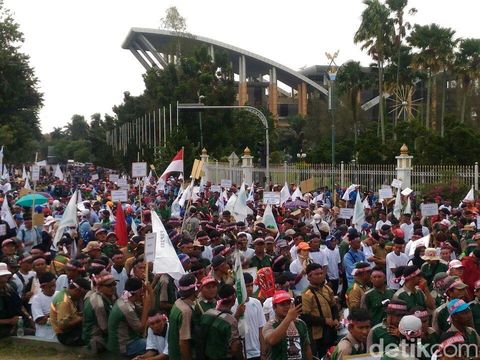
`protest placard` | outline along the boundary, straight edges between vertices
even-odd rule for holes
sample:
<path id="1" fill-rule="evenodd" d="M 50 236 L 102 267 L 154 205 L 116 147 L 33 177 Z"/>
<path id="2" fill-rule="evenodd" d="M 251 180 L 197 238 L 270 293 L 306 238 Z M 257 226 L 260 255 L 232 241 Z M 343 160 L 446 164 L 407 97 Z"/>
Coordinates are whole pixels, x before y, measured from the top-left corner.
<path id="1" fill-rule="evenodd" d="M 430 203 L 426 204 L 421 204 L 421 212 L 422 216 L 434 216 L 438 215 L 438 204 L 434 203 Z"/>
<path id="2" fill-rule="evenodd" d="M 127 190 L 112 190 L 111 193 L 111 198 L 112 202 L 118 202 L 118 201 L 122 202 L 126 202 L 127 200 Z"/>
<path id="3" fill-rule="evenodd" d="M 402 181 L 397 179 L 393 179 L 393 182 L 392 180 L 391 186 L 397 188 L 397 189 L 401 189 L 402 185 Z"/>
<path id="4" fill-rule="evenodd" d="M 279 205 L 280 203 L 280 192 L 263 192 L 263 204 L 268 205 L 266 204 L 275 205 Z"/>
<path id="5" fill-rule="evenodd" d="M 232 180 L 228 179 L 223 179 L 221 180 L 221 184 L 220 186 L 224 188 L 230 188 L 232 185 Z"/>
<path id="6" fill-rule="evenodd" d="M 339 218 L 344 219 L 350 219 L 353 217 L 353 213 L 354 209 L 352 208 L 340 208 L 339 217 Z"/>
<path id="7" fill-rule="evenodd" d="M 217 185 L 212 185 L 210 188 L 210 192 L 213 193 L 215 192 L 222 193 L 222 191 L 221 186 Z"/>
<path id="8" fill-rule="evenodd" d="M 109 177 L 109 181 L 112 182 L 117 182 L 119 178 L 119 175 L 117 174 L 110 174 Z"/>
<path id="9" fill-rule="evenodd" d="M 34 181 L 35 182 L 39 180 L 40 174 L 40 167 L 37 165 L 32 165 L 32 173 L 31 171 L 32 181 Z"/>
<path id="10" fill-rule="evenodd" d="M 97 174 L 92 174 L 91 179 L 93 181 L 95 181 L 99 179 L 99 175 Z"/>
<path id="11" fill-rule="evenodd" d="M 156 244 L 156 233 L 149 233 L 145 235 L 145 257 L 147 262 L 153 262 L 155 258 Z"/>
<path id="12" fill-rule="evenodd" d="M 390 186 L 387 188 L 383 188 L 379 189 L 379 199 L 383 200 L 384 199 L 388 199 L 393 198 L 393 195 L 391 187 Z"/>
<path id="13" fill-rule="evenodd" d="M 133 162 L 132 165 L 132 177 L 146 177 L 147 175 L 147 163 L 145 162 Z"/>

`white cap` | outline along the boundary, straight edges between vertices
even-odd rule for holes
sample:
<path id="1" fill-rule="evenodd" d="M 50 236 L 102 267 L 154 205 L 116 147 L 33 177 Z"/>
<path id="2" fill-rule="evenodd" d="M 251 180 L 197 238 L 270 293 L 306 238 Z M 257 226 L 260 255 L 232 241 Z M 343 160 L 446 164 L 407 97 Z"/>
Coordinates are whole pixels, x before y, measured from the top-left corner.
<path id="1" fill-rule="evenodd" d="M 460 260 L 454 259 L 455 260 L 451 260 L 449 264 L 449 269 L 456 268 L 462 268 L 464 267 Z"/>
<path id="2" fill-rule="evenodd" d="M 8 270 L 7 264 L 2 262 L 0 264 L 0 276 L 9 275 L 11 275 L 11 272 L 9 271 Z"/>
<path id="3" fill-rule="evenodd" d="M 422 333 L 422 324 L 421 320 L 417 317 L 413 315 L 405 315 L 401 320 L 398 326 L 399 332 L 408 339 L 419 338 Z"/>

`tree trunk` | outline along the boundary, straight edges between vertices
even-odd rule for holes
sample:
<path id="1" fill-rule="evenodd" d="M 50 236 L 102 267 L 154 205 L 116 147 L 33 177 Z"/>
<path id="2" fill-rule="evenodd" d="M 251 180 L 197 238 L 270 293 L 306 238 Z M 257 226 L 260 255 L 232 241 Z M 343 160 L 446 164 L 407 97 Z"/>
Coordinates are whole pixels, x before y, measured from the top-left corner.
<path id="1" fill-rule="evenodd" d="M 431 124 L 432 130 L 436 131 L 437 129 L 437 82 L 435 74 L 432 78 L 432 84 L 431 105 Z"/>
<path id="2" fill-rule="evenodd" d="M 380 126 L 382 145 L 385 145 L 385 134 L 384 113 L 384 108 L 383 87 L 383 61 L 378 60 L 379 76 L 379 112 Z"/>
<path id="3" fill-rule="evenodd" d="M 354 92 L 352 91 L 351 99 L 352 113 L 352 117 L 354 128 L 354 140 L 355 150 L 357 146 L 358 137 L 357 132 L 358 134 L 357 113 L 357 109 L 358 99 L 360 92 L 358 91 Z"/>
<path id="4" fill-rule="evenodd" d="M 460 122 L 463 124 L 465 120 L 466 105 L 467 95 L 467 90 L 465 87 L 462 92 L 461 109 L 461 110 Z"/>
<path id="5" fill-rule="evenodd" d="M 446 92 L 446 72 L 444 68 L 442 75 L 442 94 L 441 113 L 441 130 L 440 134 L 441 138 L 443 138 L 445 133 L 445 123 L 444 125 L 445 117 L 445 112 Z"/>
<path id="6" fill-rule="evenodd" d="M 430 112 L 431 92 L 431 73 L 429 72 L 427 80 L 427 90 L 426 107 L 425 126 L 428 130 L 430 127 Z"/>

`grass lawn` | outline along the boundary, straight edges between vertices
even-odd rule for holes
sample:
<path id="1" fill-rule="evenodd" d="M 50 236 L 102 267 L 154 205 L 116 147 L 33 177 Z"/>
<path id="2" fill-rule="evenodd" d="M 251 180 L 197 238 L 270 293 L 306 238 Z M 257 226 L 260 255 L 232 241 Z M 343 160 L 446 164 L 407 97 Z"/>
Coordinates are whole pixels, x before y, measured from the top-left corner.
<path id="1" fill-rule="evenodd" d="M 0 359 L 5 360 L 33 359 L 44 360 L 62 360 L 66 359 L 77 360 L 85 360 L 89 359 L 94 360 L 100 360 L 100 357 L 94 356 L 79 352 L 74 349 L 66 351 L 61 351 L 51 346 L 47 343 L 37 342 L 16 342 L 9 339 L 5 339 L 0 342 Z M 101 358 L 105 359 L 105 355 Z"/>

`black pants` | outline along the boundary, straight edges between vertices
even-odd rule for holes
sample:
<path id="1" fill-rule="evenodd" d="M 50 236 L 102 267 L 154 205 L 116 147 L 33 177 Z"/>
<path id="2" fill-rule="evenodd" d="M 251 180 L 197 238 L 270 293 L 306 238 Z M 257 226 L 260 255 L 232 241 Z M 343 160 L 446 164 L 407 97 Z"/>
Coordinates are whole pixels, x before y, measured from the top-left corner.
<path id="1" fill-rule="evenodd" d="M 328 282 L 332 289 L 334 294 L 334 296 L 336 296 L 338 291 L 339 284 L 339 280 L 337 279 L 329 279 Z"/>
<path id="2" fill-rule="evenodd" d="M 67 346 L 83 346 L 86 344 L 85 343 L 82 339 L 82 328 L 83 327 L 79 326 L 65 333 L 57 334 L 57 337 L 60 343 Z"/>

